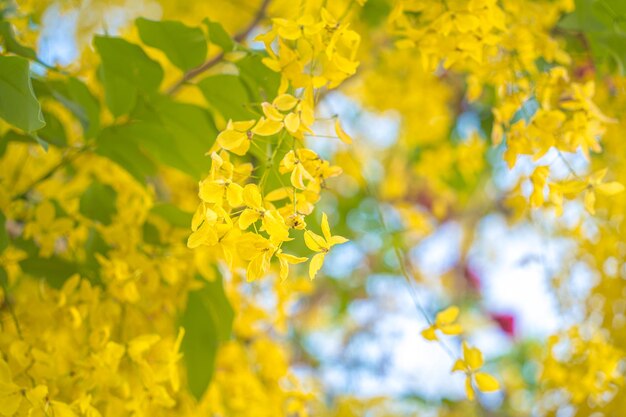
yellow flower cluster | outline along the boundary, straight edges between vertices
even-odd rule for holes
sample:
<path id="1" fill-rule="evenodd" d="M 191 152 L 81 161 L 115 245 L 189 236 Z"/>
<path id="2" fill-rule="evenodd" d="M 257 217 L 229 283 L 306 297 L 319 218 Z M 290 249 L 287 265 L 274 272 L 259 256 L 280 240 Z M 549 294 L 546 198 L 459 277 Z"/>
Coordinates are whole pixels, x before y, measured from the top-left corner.
<path id="1" fill-rule="evenodd" d="M 305 16 L 296 21 L 274 18 L 272 30 L 258 38 L 264 42 L 270 56 L 262 61 L 271 69 L 281 73 L 281 93 L 271 102 L 260 103 L 263 114 L 258 120 L 229 121 L 225 129 L 219 134 L 211 153 L 212 163 L 210 174 L 199 184 L 199 196 L 202 201 L 195 213 L 188 243 L 189 248 L 206 246 L 221 254 L 233 273 L 245 267 L 247 281 L 254 281 L 268 274 L 273 259 L 277 259 L 282 280 L 288 277 L 289 265 L 307 261 L 306 257 L 294 256 L 283 251 L 283 244 L 292 240 L 295 231 L 304 231 L 303 238 L 307 247 L 316 253 L 310 260 L 309 275 L 312 280 L 322 266 L 324 257 L 333 245 L 346 242 L 345 238 L 331 234 L 327 217 L 324 213 L 321 224 L 323 237 L 307 229 L 306 217 L 312 213 L 327 180 L 341 174 L 341 168 L 332 166 L 313 151 L 304 147 L 306 136 L 314 136 L 313 125 L 315 121 L 315 95 L 323 87 L 333 88 L 354 72 L 358 63 L 353 60 L 358 42 L 358 35 L 333 18 L 325 9 L 321 9 L 321 19 Z M 266 155 L 266 165 L 253 166 L 250 162 L 241 162 L 231 155 L 243 157 L 254 147 L 261 151 L 268 146 L 272 149 Z M 338 138 L 346 143 L 352 141 L 336 119 L 334 127 Z M 268 190 L 269 177 L 276 177 L 281 186 Z M 280 46 L 275 53 L 271 47 L 276 40 Z M 290 88 L 300 93 L 295 95 L 286 92 Z"/>
<path id="2" fill-rule="evenodd" d="M 601 405 L 611 398 L 624 383 L 619 370 L 624 358 L 624 353 L 612 345 L 597 331 L 591 336 L 584 336 L 578 327 L 573 327 L 561 335 L 553 335 L 548 339 L 547 355 L 542 364 L 540 381 L 546 388 L 566 391 L 573 404 L 578 404 L 589 401 Z"/>

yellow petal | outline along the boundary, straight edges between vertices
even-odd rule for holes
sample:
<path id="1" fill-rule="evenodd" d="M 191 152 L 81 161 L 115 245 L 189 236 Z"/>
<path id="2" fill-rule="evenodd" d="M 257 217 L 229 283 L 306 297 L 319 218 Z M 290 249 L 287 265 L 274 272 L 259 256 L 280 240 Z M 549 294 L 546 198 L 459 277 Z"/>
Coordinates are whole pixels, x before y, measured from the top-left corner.
<path id="1" fill-rule="evenodd" d="M 594 191 L 590 189 L 585 192 L 584 199 L 584 206 L 588 213 L 592 215 L 595 215 L 595 206 L 596 198 L 595 193 Z"/>
<path id="2" fill-rule="evenodd" d="M 199 196 L 204 202 L 211 203 L 220 204 L 222 201 L 224 193 L 224 185 L 213 181 L 204 181 L 200 183 L 199 192 Z"/>
<path id="3" fill-rule="evenodd" d="M 284 120 L 285 128 L 291 133 L 296 133 L 298 130 L 300 126 L 300 120 L 299 116 L 295 113 L 292 112 L 287 115 Z"/>
<path id="4" fill-rule="evenodd" d="M 262 108 L 265 115 L 267 119 L 279 122 L 283 121 L 284 115 L 277 110 L 274 106 L 269 103 L 265 102 L 266 103 L 262 103 Z"/>
<path id="5" fill-rule="evenodd" d="M 235 183 L 230 183 L 227 188 L 227 194 L 226 192 L 228 204 L 232 207 L 237 207 L 241 205 L 243 201 L 243 189 L 240 185 Z"/>
<path id="6" fill-rule="evenodd" d="M 438 340 L 435 329 L 432 325 L 422 331 L 421 334 L 424 338 L 430 341 L 433 341 Z"/>
<path id="7" fill-rule="evenodd" d="M 617 182 L 610 182 L 606 183 L 602 183 L 595 186 L 595 188 L 601 195 L 611 196 L 624 191 L 624 187 L 621 183 Z"/>
<path id="8" fill-rule="evenodd" d="M 438 313 L 436 316 L 435 322 L 439 325 L 443 325 L 452 323 L 457 320 L 460 311 L 457 306 L 451 306 L 446 309 Z"/>
<path id="9" fill-rule="evenodd" d="M 322 213 L 322 215 L 321 226 L 324 237 L 326 241 L 330 241 L 331 237 L 332 237 L 329 225 L 328 219 L 326 213 Z"/>
<path id="10" fill-rule="evenodd" d="M 242 230 L 246 230 L 250 225 L 257 221 L 260 217 L 260 213 L 255 210 L 249 209 L 245 209 L 242 213 L 239 218 L 239 223 L 238 221 L 239 226 Z"/>
<path id="11" fill-rule="evenodd" d="M 255 125 L 256 121 L 257 120 L 249 120 L 247 121 L 240 121 L 232 122 L 232 125 L 233 129 L 241 132 L 245 132 L 249 130 Z"/>
<path id="12" fill-rule="evenodd" d="M 315 277 L 317 273 L 321 268 L 323 265 L 325 254 L 323 253 L 318 253 L 312 257 L 309 266 L 309 276 L 312 281 Z"/>
<path id="13" fill-rule="evenodd" d="M 248 184 L 244 187 L 242 195 L 243 200 L 248 207 L 256 209 L 262 209 L 262 198 L 259 190 L 257 185 L 253 184 Z"/>
<path id="14" fill-rule="evenodd" d="M 289 272 L 289 263 L 283 258 L 279 256 L 278 258 L 279 260 L 280 270 L 279 274 L 281 281 L 283 281 L 287 279 Z"/>
<path id="15" fill-rule="evenodd" d="M 296 188 L 305 191 L 306 187 L 304 183 L 304 179 L 306 171 L 305 170 L 300 163 L 296 164 L 290 176 L 290 181 L 292 185 Z"/>
<path id="16" fill-rule="evenodd" d="M 20 405 L 22 398 L 21 390 L 20 387 L 13 383 L 0 382 L 0 414 L 4 416 L 13 416 L 17 411 Z"/>
<path id="17" fill-rule="evenodd" d="M 211 246 L 217 243 L 217 234 L 212 226 L 205 222 L 199 227 L 196 231 L 192 232 L 188 239 L 187 244 L 188 248 L 192 249 L 198 247 L 202 245 L 207 245 Z"/>
<path id="18" fill-rule="evenodd" d="M 467 372 L 467 367 L 464 361 L 460 359 L 457 359 L 455 362 L 451 371 L 453 372 L 460 371 Z"/>
<path id="19" fill-rule="evenodd" d="M 463 329 L 461 325 L 459 324 L 445 324 L 447 325 L 443 325 L 439 326 L 440 331 L 445 334 L 448 335 L 457 335 L 462 333 Z"/>
<path id="20" fill-rule="evenodd" d="M 328 241 L 329 248 L 330 247 L 331 247 L 338 244 L 342 244 L 348 242 L 349 240 L 343 236 L 335 235 L 336 236 L 332 236 Z"/>
<path id="21" fill-rule="evenodd" d="M 312 232 L 307 230 L 304 234 L 304 240 L 307 247 L 311 250 L 317 252 L 321 252 L 325 247 L 325 243 L 324 239 L 320 236 Z"/>
<path id="22" fill-rule="evenodd" d="M 262 117 L 257 124 L 252 130 L 253 133 L 260 136 L 270 136 L 280 132 L 283 126 L 283 122 L 267 119 Z"/>
<path id="23" fill-rule="evenodd" d="M 274 243 L 283 242 L 289 240 L 289 229 L 285 223 L 281 215 L 275 210 L 269 210 L 265 212 L 262 220 L 264 229 L 267 231 L 271 238 Z"/>
<path id="24" fill-rule="evenodd" d="M 299 100 L 293 96 L 289 94 L 281 94 L 274 99 L 273 103 L 275 107 L 282 111 L 289 111 L 295 107 Z"/>
<path id="25" fill-rule="evenodd" d="M 474 375 L 477 387 L 480 391 L 484 392 L 488 392 L 497 391 L 499 388 L 499 383 L 495 377 L 483 372 L 479 372 Z"/>
<path id="26" fill-rule="evenodd" d="M 335 126 L 335 131 L 337 135 L 341 141 L 347 144 L 351 144 L 352 143 L 352 139 L 343 129 L 340 123 L 339 119 L 335 119 L 334 128 Z"/>
<path id="27" fill-rule="evenodd" d="M 279 258 L 284 259 L 290 264 L 298 264 L 304 262 L 308 260 L 308 258 L 304 257 L 298 257 L 294 255 L 283 253 L 282 253 L 278 255 Z"/>
<path id="28" fill-rule="evenodd" d="M 475 398 L 475 393 L 471 382 L 471 378 L 467 375 L 465 382 L 465 389 L 468 400 L 473 401 Z"/>
<path id="29" fill-rule="evenodd" d="M 482 366 L 484 362 L 482 352 L 478 349 L 474 347 L 470 347 L 466 342 L 463 342 L 463 354 L 464 360 L 467 366 L 472 370 L 477 370 Z"/>
<path id="30" fill-rule="evenodd" d="M 219 145 L 223 148 L 227 150 L 231 150 L 240 146 L 243 141 L 248 140 L 245 132 L 241 132 L 233 130 L 225 130 L 220 133 L 217 137 L 217 141 Z"/>

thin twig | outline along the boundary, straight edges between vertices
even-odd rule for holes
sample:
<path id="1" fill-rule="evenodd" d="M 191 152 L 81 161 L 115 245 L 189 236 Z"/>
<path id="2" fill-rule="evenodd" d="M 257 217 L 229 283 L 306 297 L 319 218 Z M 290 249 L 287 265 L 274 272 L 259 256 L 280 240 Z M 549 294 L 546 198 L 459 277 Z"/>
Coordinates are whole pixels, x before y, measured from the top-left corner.
<path id="1" fill-rule="evenodd" d="M 224 52 L 221 52 L 198 67 L 192 69 L 185 73 L 182 78 L 169 88 L 166 93 L 169 95 L 173 95 L 181 88 L 190 81 L 222 61 L 224 57 Z M 266 15 L 266 11 L 271 0 L 263 0 L 258 10 L 250 24 L 240 32 L 236 34 L 233 38 L 236 42 L 241 42 L 247 38 L 252 31 Z"/>

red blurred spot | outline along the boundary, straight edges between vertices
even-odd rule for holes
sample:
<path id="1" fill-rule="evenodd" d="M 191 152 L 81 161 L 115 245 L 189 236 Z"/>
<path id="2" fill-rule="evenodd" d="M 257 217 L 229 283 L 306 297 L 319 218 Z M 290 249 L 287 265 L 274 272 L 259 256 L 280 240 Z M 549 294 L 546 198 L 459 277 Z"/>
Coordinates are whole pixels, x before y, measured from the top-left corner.
<path id="1" fill-rule="evenodd" d="M 516 333 L 516 318 L 513 314 L 505 313 L 491 313 L 490 315 L 493 320 L 498 324 L 502 331 L 510 337 L 515 337 Z"/>
<path id="2" fill-rule="evenodd" d="M 468 283 L 471 288 L 476 291 L 480 291 L 482 286 L 482 282 L 480 277 L 475 269 L 468 264 L 466 264 L 464 270 L 464 276 Z"/>

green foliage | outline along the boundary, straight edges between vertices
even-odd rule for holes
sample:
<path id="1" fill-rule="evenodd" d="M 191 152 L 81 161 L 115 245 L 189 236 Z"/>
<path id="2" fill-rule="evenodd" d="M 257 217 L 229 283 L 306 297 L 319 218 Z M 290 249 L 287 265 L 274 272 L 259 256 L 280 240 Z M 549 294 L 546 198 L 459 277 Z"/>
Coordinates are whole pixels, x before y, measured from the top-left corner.
<path id="1" fill-rule="evenodd" d="M 43 111 L 43 116 L 47 122 L 45 126 L 40 130 L 39 130 L 37 135 L 48 143 L 54 145 L 58 147 L 63 147 L 67 146 L 67 141 L 65 129 L 63 125 L 59 119 L 55 116 L 49 112 Z"/>
<path id="2" fill-rule="evenodd" d="M 626 3 L 622 0 L 575 0 L 576 7 L 575 11 L 561 20 L 559 27 L 565 30 L 579 32 L 584 35 L 594 56 L 596 62 L 614 64 L 618 68 L 622 75 L 626 74 Z"/>
<path id="3" fill-rule="evenodd" d="M 150 212 L 168 221 L 172 225 L 178 227 L 184 228 L 188 227 L 191 223 L 192 217 L 192 213 L 185 212 L 173 204 L 162 203 L 155 205 Z"/>
<path id="4" fill-rule="evenodd" d="M 235 46 L 234 42 L 226 31 L 220 23 L 212 21 L 207 18 L 204 21 L 208 29 L 210 42 L 214 44 L 219 46 L 225 52 L 229 52 L 233 50 Z"/>
<path id="5" fill-rule="evenodd" d="M 23 272 L 36 277 L 45 279 L 48 284 L 54 288 L 61 288 L 64 282 L 72 275 L 79 272 L 77 265 L 61 258 L 54 256 L 47 258 L 43 258 L 35 256 L 30 256 L 20 262 L 19 265 Z"/>
<path id="6" fill-rule="evenodd" d="M 259 102 L 266 101 L 271 102 L 275 97 L 279 87 L 280 81 L 280 75 L 270 69 L 261 62 L 262 54 L 251 54 L 237 61 L 237 66 L 239 70 L 239 78 L 244 82 L 248 89 L 252 100 Z"/>
<path id="7" fill-rule="evenodd" d="M 185 336 L 182 345 L 182 350 L 186 364 L 188 384 L 191 392 L 198 400 L 202 397 L 212 378 L 214 370 L 217 349 L 220 343 L 230 338 L 234 313 L 224 291 L 221 279 L 217 277 L 215 281 L 206 283 L 202 289 L 189 293 L 186 310 L 181 318 L 181 324 L 185 329 Z"/>
<path id="8" fill-rule="evenodd" d="M 25 46 L 21 44 L 15 39 L 15 35 L 12 27 L 9 22 L 5 21 L 0 21 L 0 35 L 2 38 L 3 45 L 6 51 L 32 60 L 36 60 L 37 58 L 35 51 L 31 48 Z"/>
<path id="9" fill-rule="evenodd" d="M 47 91 L 52 97 L 56 99 L 69 109 L 80 122 L 83 128 L 85 138 L 93 138 L 98 132 L 100 128 L 100 104 L 83 82 L 74 77 L 68 77 L 65 81 L 55 80 L 51 80 L 46 82 Z"/>
<path id="10" fill-rule="evenodd" d="M 104 224 L 110 224 L 116 212 L 116 198 L 117 194 L 113 188 L 107 185 L 94 181 L 86 190 L 81 197 L 79 211 L 86 217 Z"/>
<path id="11" fill-rule="evenodd" d="M 30 79 L 29 70 L 29 64 L 27 60 L 21 57 L 15 56 L 0 56 L 0 117 L 10 124 L 27 132 L 33 132 L 45 126 L 40 104 L 35 96 Z"/>
<path id="12" fill-rule="evenodd" d="M 112 126 L 102 130 L 97 139 L 96 153 L 106 157 L 115 162 L 130 173 L 136 179 L 142 184 L 146 184 L 148 177 L 156 173 L 156 167 L 154 163 L 143 150 L 139 148 L 133 137 L 129 137 L 124 126 Z"/>
<path id="13" fill-rule="evenodd" d="M 243 120 L 249 119 L 256 116 L 249 110 L 243 106 L 250 101 L 247 89 L 246 88 L 239 77 L 234 75 L 220 74 L 208 77 L 199 82 L 198 85 L 206 99 L 208 103 L 226 119 Z"/>
<path id="14" fill-rule="evenodd" d="M 149 46 L 156 48 L 162 51 L 174 65 L 184 71 L 199 66 L 204 62 L 207 52 L 207 45 L 204 33 L 200 28 L 193 28 L 176 21 L 154 21 L 142 18 L 138 18 L 136 23 L 142 42 Z"/>
<path id="15" fill-rule="evenodd" d="M 148 94 L 156 92 L 160 85 L 163 78 L 163 70 L 157 62 L 149 58 L 141 47 L 120 38 L 97 36 L 94 40 L 94 45 L 102 60 L 100 75 L 105 91 L 105 96 L 107 104 L 114 116 L 119 116 L 130 113 L 136 104 L 139 93 Z"/>
<path id="16" fill-rule="evenodd" d="M 9 241 L 9 237 L 6 228 L 6 219 L 3 213 L 1 211 L 0 214 L 0 254 L 8 245 Z"/>

